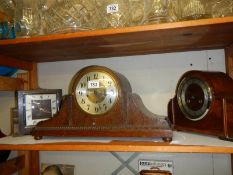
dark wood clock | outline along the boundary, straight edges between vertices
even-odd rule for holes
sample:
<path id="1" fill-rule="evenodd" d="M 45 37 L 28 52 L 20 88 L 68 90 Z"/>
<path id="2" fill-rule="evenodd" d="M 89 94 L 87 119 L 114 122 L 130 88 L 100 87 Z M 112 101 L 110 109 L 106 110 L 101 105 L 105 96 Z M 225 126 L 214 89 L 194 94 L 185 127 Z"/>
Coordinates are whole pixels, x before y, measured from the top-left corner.
<path id="1" fill-rule="evenodd" d="M 220 72 L 191 71 L 188 71 L 181 77 L 177 85 L 175 97 L 169 102 L 168 107 L 168 115 L 172 124 L 175 129 L 180 130 L 193 132 L 217 136 L 223 139 L 233 140 L 233 80 L 229 76 L 224 73 Z"/>
<path id="2" fill-rule="evenodd" d="M 84 68 L 77 73 L 72 80 L 70 86 L 70 91 L 69 95 L 65 96 L 59 113 L 52 118 L 46 121 L 39 122 L 34 129 L 32 134 L 36 139 L 40 139 L 44 136 L 87 136 L 94 137 L 98 136 L 103 137 L 158 137 L 170 142 L 172 138 L 172 132 L 169 123 L 166 118 L 154 114 L 148 111 L 143 104 L 141 99 L 138 95 L 133 93 L 129 81 L 121 74 L 101 66 L 90 66 Z"/>

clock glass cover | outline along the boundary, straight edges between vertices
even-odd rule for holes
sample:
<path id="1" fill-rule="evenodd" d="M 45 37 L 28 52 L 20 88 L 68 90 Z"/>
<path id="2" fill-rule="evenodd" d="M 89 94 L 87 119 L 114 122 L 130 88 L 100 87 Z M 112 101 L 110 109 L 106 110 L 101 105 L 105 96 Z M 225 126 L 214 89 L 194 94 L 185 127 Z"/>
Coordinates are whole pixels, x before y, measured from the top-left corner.
<path id="1" fill-rule="evenodd" d="M 25 95 L 25 104 L 24 102 L 26 121 L 26 126 L 29 126 L 37 124 L 38 122 L 52 117 L 57 111 L 57 101 L 56 94 L 27 94 L 29 95 Z"/>
<path id="2" fill-rule="evenodd" d="M 118 95 L 118 91 L 117 84 L 115 80 L 111 74 L 106 71 L 100 71 L 94 70 L 85 73 L 79 79 L 75 89 L 75 94 L 77 102 L 81 109 L 87 113 L 93 115 L 100 115 L 108 112 L 114 105 L 117 99 Z"/>
<path id="3" fill-rule="evenodd" d="M 211 90 L 207 84 L 203 81 L 197 78 L 193 77 L 194 78 L 187 79 L 183 79 L 179 85 L 177 95 L 178 103 L 180 108 L 184 114 L 189 120 L 196 121 L 200 120 L 205 116 L 209 109 L 210 104 L 212 100 L 212 95 Z"/>

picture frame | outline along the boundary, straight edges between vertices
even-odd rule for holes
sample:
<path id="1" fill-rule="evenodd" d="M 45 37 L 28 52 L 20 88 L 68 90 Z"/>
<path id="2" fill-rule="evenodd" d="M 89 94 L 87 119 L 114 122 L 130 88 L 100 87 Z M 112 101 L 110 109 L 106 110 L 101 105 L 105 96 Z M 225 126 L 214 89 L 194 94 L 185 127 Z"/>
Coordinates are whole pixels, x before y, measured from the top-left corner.
<path id="1" fill-rule="evenodd" d="M 29 90 L 17 91 L 16 95 L 17 97 L 18 114 L 19 130 L 20 135 L 25 135 L 30 134 L 32 129 L 37 123 L 41 121 L 46 120 L 54 116 L 59 110 L 62 97 L 62 90 L 60 89 L 37 89 L 35 90 Z"/>

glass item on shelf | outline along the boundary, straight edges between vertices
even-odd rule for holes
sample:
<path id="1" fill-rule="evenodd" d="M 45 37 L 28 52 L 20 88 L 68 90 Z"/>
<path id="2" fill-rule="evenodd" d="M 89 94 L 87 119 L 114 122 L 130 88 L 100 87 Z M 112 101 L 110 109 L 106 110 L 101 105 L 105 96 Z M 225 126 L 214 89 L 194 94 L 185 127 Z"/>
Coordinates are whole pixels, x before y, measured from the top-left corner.
<path id="1" fill-rule="evenodd" d="M 40 22 L 41 22 L 39 10 L 38 6 L 39 2 L 38 0 L 15 0 L 16 4 L 15 17 L 15 27 L 16 37 L 28 37 L 33 36 L 40 35 L 41 31 L 41 27 Z"/>
<path id="2" fill-rule="evenodd" d="M 129 0 L 129 3 L 130 7 L 129 7 L 131 18 L 131 25 L 133 26 L 137 25 L 141 25 L 145 19 L 145 4 L 147 0 Z"/>
<path id="3" fill-rule="evenodd" d="M 150 24 L 161 23 L 168 22 L 169 21 L 168 10 L 169 4 L 169 0 L 148 0 L 146 4 L 147 19 L 146 19 L 145 23 Z"/>
<path id="4" fill-rule="evenodd" d="M 100 24 L 99 28 L 114 28 L 125 27 L 130 25 L 131 18 L 129 10 L 129 0 L 96 0 L 96 2 L 97 10 L 100 12 L 102 20 Z"/>
<path id="5" fill-rule="evenodd" d="M 178 0 L 169 0 L 168 11 L 169 22 L 173 22 L 178 21 L 178 10 L 179 12 L 178 4 Z"/>
<path id="6" fill-rule="evenodd" d="M 212 10 L 212 17 L 218 17 L 233 16 L 233 0 L 212 0 L 212 6 L 211 4 Z"/>
<path id="7" fill-rule="evenodd" d="M 14 4 L 13 0 L 0 0 L 0 12 L 1 12 L 12 18 L 14 16 L 15 6 L 15 2 Z"/>
<path id="8" fill-rule="evenodd" d="M 49 5 L 47 5 L 43 7 L 48 7 L 43 9 L 43 26 L 45 33 L 49 34 L 52 33 L 66 33 L 78 31 L 82 31 L 95 29 L 96 23 L 101 20 L 96 11 L 95 2 L 94 0 L 61 0 L 54 3 Z"/>
<path id="9" fill-rule="evenodd" d="M 2 22 L 0 22 L 0 38 L 1 40 L 8 39 L 13 39 L 15 38 L 14 25 L 12 22 L 4 21 Z"/>
<path id="10" fill-rule="evenodd" d="M 15 68 L 13 68 L 5 66 L 0 66 L 0 76 L 8 76 L 9 77 L 16 73 L 17 69 Z"/>
<path id="11" fill-rule="evenodd" d="M 206 18 L 210 18 L 211 16 L 211 1 L 207 0 L 179 0 L 179 20 L 192 20 Z"/>

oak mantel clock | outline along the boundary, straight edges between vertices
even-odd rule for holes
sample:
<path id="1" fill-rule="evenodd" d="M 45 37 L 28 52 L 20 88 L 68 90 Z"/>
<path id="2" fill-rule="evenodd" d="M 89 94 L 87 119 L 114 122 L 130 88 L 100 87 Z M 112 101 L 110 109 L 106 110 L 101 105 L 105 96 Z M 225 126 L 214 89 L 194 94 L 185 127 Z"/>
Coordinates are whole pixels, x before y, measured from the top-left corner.
<path id="1" fill-rule="evenodd" d="M 194 71 L 188 71 L 181 77 L 177 85 L 176 94 L 174 98 L 169 102 L 168 108 L 170 121 L 175 129 L 180 130 L 193 132 L 217 136 L 223 139 L 233 140 L 233 80 L 229 76 L 224 73 L 220 72 Z"/>
<path id="2" fill-rule="evenodd" d="M 108 68 L 100 66 L 90 66 L 82 69 L 75 75 L 71 82 L 69 95 L 65 96 L 60 112 L 54 117 L 46 121 L 43 121 L 37 124 L 32 133 L 36 139 L 40 139 L 44 136 L 88 136 L 93 137 L 97 136 L 106 137 L 158 137 L 170 142 L 172 138 L 172 132 L 169 123 L 166 118 L 153 114 L 146 109 L 138 95 L 132 93 L 132 90 L 129 82 L 123 75 Z"/>

